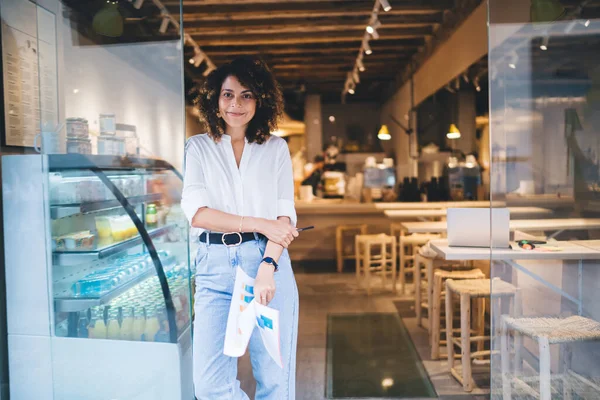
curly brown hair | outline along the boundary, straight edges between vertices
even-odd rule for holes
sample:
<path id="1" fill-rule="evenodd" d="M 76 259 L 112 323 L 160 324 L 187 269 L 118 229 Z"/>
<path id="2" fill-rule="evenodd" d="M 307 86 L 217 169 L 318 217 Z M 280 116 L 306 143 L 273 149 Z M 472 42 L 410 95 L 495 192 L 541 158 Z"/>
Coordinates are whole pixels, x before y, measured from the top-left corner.
<path id="1" fill-rule="evenodd" d="M 195 101 L 200 113 L 200 120 L 206 123 L 209 136 L 217 143 L 225 133 L 225 121 L 218 117 L 219 107 L 219 98 L 222 85 L 225 79 L 230 76 L 236 77 L 241 85 L 249 89 L 257 100 L 256 111 L 246 130 L 246 137 L 249 142 L 264 143 L 277 128 L 278 121 L 283 114 L 284 106 L 283 96 L 280 87 L 266 63 L 260 58 L 249 56 L 237 57 L 230 62 L 221 66 L 209 74 L 199 91 L 199 94 Z"/>

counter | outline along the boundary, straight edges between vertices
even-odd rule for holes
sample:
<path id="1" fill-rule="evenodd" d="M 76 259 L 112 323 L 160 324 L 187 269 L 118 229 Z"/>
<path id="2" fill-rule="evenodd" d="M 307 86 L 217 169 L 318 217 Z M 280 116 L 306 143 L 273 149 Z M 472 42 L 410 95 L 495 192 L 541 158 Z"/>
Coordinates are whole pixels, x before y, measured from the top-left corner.
<path id="1" fill-rule="evenodd" d="M 389 233 L 391 220 L 383 214 L 386 209 L 403 210 L 439 210 L 451 207 L 489 207 L 489 201 L 455 202 L 404 203 L 400 202 L 386 203 L 360 203 L 348 201 L 341 199 L 316 199 L 310 202 L 302 201 L 296 201 L 296 209 L 298 216 L 298 227 L 314 225 L 315 229 L 301 233 L 291 246 L 290 253 L 292 260 L 334 260 L 336 256 L 335 245 L 335 230 L 338 225 L 347 224 L 368 224 L 369 233 Z M 561 208 L 573 206 L 573 199 L 554 197 L 555 201 L 551 201 L 548 197 L 544 197 L 544 208 Z M 537 197 L 530 197 L 524 198 L 519 197 L 519 206 L 536 206 Z M 415 216 L 414 221 L 419 221 L 419 216 Z M 508 205 L 513 205 L 511 200 Z"/>

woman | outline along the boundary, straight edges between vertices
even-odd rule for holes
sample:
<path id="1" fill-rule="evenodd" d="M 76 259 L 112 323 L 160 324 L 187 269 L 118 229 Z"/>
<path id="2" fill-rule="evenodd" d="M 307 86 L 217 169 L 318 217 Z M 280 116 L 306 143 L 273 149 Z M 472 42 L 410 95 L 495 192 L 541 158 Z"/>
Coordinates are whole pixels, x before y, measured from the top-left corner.
<path id="1" fill-rule="evenodd" d="M 223 355 L 226 326 L 237 266 L 256 280 L 254 290 L 255 300 L 280 311 L 280 344 L 284 369 L 280 368 L 269 356 L 256 329 L 250 341 L 249 348 L 254 377 L 257 382 L 256 399 L 282 400 L 295 398 L 295 365 L 298 311 L 298 293 L 287 249 L 297 235 L 291 160 L 286 141 L 269 133 L 277 129 L 277 121 L 283 112 L 283 96 L 267 65 L 258 59 L 243 57 L 222 66 L 209 75 L 200 92 L 198 103 L 201 115 L 209 132 L 190 138 L 187 144 L 182 207 L 190 222 L 192 235 L 200 241 L 196 260 L 196 281 L 194 335 L 193 339 L 195 392 L 198 400 L 248 399 L 237 381 L 237 359 Z"/>

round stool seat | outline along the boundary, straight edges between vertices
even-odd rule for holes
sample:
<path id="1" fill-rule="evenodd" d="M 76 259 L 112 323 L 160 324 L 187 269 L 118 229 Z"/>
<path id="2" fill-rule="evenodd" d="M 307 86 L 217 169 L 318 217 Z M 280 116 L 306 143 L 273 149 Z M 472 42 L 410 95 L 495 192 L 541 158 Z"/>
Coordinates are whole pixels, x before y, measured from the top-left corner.
<path id="1" fill-rule="evenodd" d="M 516 318 L 504 316 L 504 320 L 508 327 L 522 334 L 535 339 L 542 338 L 547 338 L 550 344 L 566 343 L 573 342 L 595 340 L 600 340 L 600 322 L 581 316 L 573 316 L 565 318 L 553 317 L 534 317 Z"/>
<path id="2" fill-rule="evenodd" d="M 516 287 L 511 284 L 499 279 L 489 280 L 491 279 L 472 279 L 458 280 L 448 279 L 446 282 L 447 287 L 453 292 L 460 294 L 467 294 L 472 298 L 496 296 L 501 296 L 514 295 L 516 291 Z M 493 283 L 493 289 L 491 289 L 492 281 Z"/>
<path id="3" fill-rule="evenodd" d="M 485 274 L 479 269 L 475 268 L 475 269 L 472 268 L 467 270 L 455 270 L 451 271 L 440 269 L 434 272 L 434 278 L 449 279 L 485 279 Z"/>

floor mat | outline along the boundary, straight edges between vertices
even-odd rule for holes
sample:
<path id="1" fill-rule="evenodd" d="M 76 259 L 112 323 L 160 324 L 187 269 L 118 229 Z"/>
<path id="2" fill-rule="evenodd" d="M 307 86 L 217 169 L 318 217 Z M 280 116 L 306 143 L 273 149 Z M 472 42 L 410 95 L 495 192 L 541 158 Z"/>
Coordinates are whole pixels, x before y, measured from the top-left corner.
<path id="1" fill-rule="evenodd" d="M 374 314 L 357 314 L 329 315 L 327 330 L 327 365 L 326 392 L 327 398 L 376 398 L 380 397 L 409 398 L 438 398 L 400 316 L 396 314 L 372 313 Z"/>

